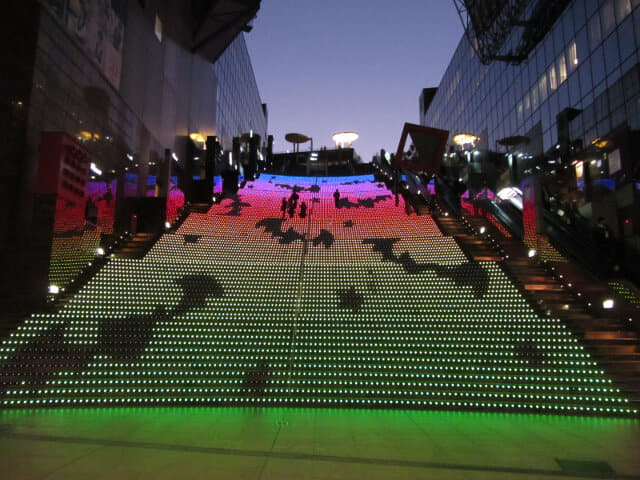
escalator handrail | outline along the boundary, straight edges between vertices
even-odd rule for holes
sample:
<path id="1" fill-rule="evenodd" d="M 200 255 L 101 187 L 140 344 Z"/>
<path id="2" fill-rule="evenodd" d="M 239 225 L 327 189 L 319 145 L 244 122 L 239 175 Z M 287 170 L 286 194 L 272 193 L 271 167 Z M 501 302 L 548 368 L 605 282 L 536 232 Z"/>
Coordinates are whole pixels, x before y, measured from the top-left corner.
<path id="1" fill-rule="evenodd" d="M 524 234 L 524 230 L 522 224 L 522 215 L 518 219 L 514 219 L 513 216 L 494 201 L 486 199 L 488 200 L 476 200 L 476 202 L 480 202 L 480 205 L 484 206 L 487 211 L 492 215 L 494 219 L 504 226 L 513 235 L 518 238 L 523 238 Z"/>

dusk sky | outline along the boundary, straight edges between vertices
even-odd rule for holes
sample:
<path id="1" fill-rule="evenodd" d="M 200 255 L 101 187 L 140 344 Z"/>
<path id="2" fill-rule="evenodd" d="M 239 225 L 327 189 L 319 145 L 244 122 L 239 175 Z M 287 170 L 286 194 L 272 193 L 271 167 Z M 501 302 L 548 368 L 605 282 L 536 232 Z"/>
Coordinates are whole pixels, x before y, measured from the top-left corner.
<path id="1" fill-rule="evenodd" d="M 274 135 L 276 153 L 292 147 L 283 137 L 288 132 L 303 133 L 313 138 L 315 150 L 323 146 L 332 147 L 331 134 L 342 131 L 357 131 L 361 137 L 353 145 L 366 163 L 380 148 L 395 151 L 404 122 L 418 123 L 418 99 L 422 88 L 438 85 L 463 32 L 453 0 L 274 0 L 263 0 L 252 31 L 245 35 L 262 100 L 269 105 L 269 133 Z"/>

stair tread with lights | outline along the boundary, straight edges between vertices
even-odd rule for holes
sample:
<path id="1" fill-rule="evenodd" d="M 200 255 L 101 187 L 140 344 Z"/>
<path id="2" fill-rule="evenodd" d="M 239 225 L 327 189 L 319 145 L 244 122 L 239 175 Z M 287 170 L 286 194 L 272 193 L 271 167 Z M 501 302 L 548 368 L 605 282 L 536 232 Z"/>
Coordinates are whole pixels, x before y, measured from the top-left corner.
<path id="1" fill-rule="evenodd" d="M 507 271 L 511 272 L 514 283 L 521 288 L 525 297 L 530 299 L 533 304 L 542 305 L 551 312 L 561 315 L 572 327 L 576 331 L 580 331 L 585 340 L 600 340 L 604 337 L 613 337 L 628 340 L 634 344 L 622 351 L 614 347 L 604 347 L 596 343 L 592 343 L 589 348 L 602 365 L 606 366 L 607 371 L 618 377 L 621 370 L 625 378 L 625 372 L 632 376 L 636 375 L 636 349 L 639 344 L 637 337 L 633 334 L 629 333 L 627 325 L 615 319 L 595 317 L 582 302 L 567 297 L 567 290 L 557 279 L 550 276 L 546 269 L 525 257 L 520 258 L 512 253 L 512 258 L 504 264 Z M 440 218 L 444 232 L 450 234 L 460 232 L 462 228 L 461 222 L 453 217 Z M 606 288 L 588 288 L 588 294 L 597 296 L 607 292 Z M 567 266 L 563 264 L 561 278 L 572 273 L 571 265 Z"/>
<path id="2" fill-rule="evenodd" d="M 603 365 L 557 317 L 540 315 L 504 270 L 495 249 L 448 218 L 406 214 L 403 197 L 398 204 L 384 185 L 370 177 L 321 178 L 262 175 L 232 196 L 201 207 L 191 205 L 183 223 L 173 225 L 141 258 L 114 258 L 56 313 L 30 316 L 0 348 L 0 405 L 10 407 L 168 405 L 273 405 L 326 407 L 466 409 L 626 416 L 638 414 L 635 405 L 603 371 Z M 280 203 L 296 187 L 309 209 L 307 219 L 281 217 Z M 471 247 L 488 259 L 480 263 L 464 252 Z M 339 187 L 344 208 L 335 209 L 332 194 Z M 618 381 L 634 391 L 626 368 Z M 626 361 L 637 358 L 625 345 Z M 457 239 L 438 224 L 462 234 Z"/>
<path id="3" fill-rule="evenodd" d="M 112 255 L 117 258 L 136 259 L 143 258 L 153 246 L 155 242 L 159 237 L 159 235 L 152 233 L 136 233 L 121 247 Z"/>

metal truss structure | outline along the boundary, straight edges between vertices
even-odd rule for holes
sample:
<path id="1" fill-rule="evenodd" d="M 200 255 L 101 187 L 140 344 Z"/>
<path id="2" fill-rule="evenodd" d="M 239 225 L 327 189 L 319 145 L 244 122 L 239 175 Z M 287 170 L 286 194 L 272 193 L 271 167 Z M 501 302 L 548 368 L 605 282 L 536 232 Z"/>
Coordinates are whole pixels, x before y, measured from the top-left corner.
<path id="1" fill-rule="evenodd" d="M 464 28 L 465 34 L 482 64 L 488 65 L 494 61 L 504 61 L 513 64 L 518 64 L 525 60 L 537 44 L 541 41 L 571 0 L 453 0 Z M 504 47 L 513 34 L 514 40 L 509 42 L 510 48 Z"/>

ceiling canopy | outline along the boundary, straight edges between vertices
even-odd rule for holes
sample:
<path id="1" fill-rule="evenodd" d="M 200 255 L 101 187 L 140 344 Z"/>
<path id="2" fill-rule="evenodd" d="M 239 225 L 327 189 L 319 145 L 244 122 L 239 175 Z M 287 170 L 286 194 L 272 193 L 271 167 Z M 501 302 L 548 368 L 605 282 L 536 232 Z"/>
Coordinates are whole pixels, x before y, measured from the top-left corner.
<path id="1" fill-rule="evenodd" d="M 212 62 L 216 61 L 226 48 L 241 31 L 249 32 L 252 28 L 250 23 L 256 15 L 260 7 L 261 0 L 192 0 L 192 11 L 194 19 L 194 24 L 191 47 L 192 52 L 203 56 Z"/>

